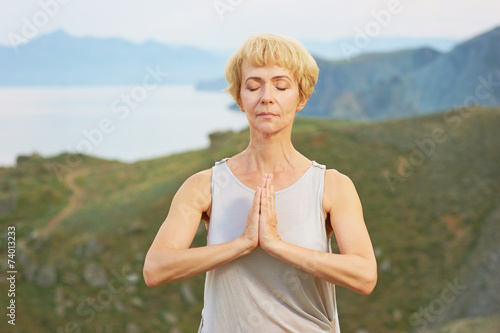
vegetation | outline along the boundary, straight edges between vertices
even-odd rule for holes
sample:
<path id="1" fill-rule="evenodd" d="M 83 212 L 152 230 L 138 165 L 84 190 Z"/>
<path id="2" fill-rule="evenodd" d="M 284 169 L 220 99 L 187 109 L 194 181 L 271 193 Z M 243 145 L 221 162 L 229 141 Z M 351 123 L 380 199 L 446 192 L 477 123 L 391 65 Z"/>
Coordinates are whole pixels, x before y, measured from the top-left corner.
<path id="1" fill-rule="evenodd" d="M 435 305 L 449 284 L 457 281 L 470 290 L 475 288 L 466 277 L 477 272 L 475 262 L 492 254 L 498 238 L 484 238 L 481 231 L 499 204 L 500 182 L 500 108 L 475 108 L 471 110 L 454 110 L 422 117 L 376 122 L 351 122 L 310 118 L 296 118 L 292 141 L 295 147 L 307 157 L 350 176 L 357 188 L 363 204 L 366 223 L 373 241 L 379 266 L 378 286 L 370 296 L 361 296 L 342 288 L 337 288 L 337 298 L 342 332 L 364 329 L 372 333 L 429 332 L 467 332 L 461 328 L 485 322 L 480 332 L 499 332 L 493 316 L 500 314 L 500 302 L 489 308 L 488 313 L 469 314 L 464 307 L 452 312 L 445 309 L 461 304 L 461 293 L 438 309 Z M 167 213 L 175 191 L 193 173 L 211 167 L 215 161 L 232 156 L 247 146 L 248 130 L 237 133 L 225 133 L 208 148 L 130 164 L 65 154 L 49 158 L 34 157 L 22 161 L 14 168 L 0 168 L 0 220 L 5 234 L 7 224 L 16 226 L 17 245 L 16 264 L 18 268 L 16 332 L 197 332 L 202 307 L 204 275 L 151 289 L 143 282 L 142 271 L 145 254 Z M 83 189 L 83 203 L 45 237 L 39 231 L 68 204 L 72 194 L 63 181 L 70 173 L 79 172 L 73 183 Z M 485 294 L 500 295 L 492 276 L 479 286 Z M 205 245 L 206 233 L 201 225 L 193 246 Z M 2 270 L 6 271 L 6 251 L 1 251 Z M 5 279 L 0 282 L 2 290 L 8 290 Z M 7 300 L 3 296 L 0 305 L 5 309 Z M 500 230 L 496 222 L 489 233 Z M 2 249 L 6 248 L 6 237 L 2 237 Z"/>

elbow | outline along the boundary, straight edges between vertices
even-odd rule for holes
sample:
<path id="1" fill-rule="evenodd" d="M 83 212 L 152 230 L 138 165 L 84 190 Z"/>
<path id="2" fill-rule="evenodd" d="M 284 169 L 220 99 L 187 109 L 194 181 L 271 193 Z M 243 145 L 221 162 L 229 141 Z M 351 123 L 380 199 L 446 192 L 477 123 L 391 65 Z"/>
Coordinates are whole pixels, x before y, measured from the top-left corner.
<path id="1" fill-rule="evenodd" d="M 373 291 L 376 285 L 376 278 L 375 280 L 366 282 L 361 286 L 360 287 L 358 291 L 359 294 L 366 296 L 370 295 Z"/>
<path id="2" fill-rule="evenodd" d="M 176 281 L 175 277 L 174 272 L 170 271 L 166 271 L 162 269 L 156 265 L 152 262 L 148 262 L 146 259 L 143 270 L 143 276 L 145 283 L 148 287 L 152 288 L 168 283 Z"/>
<path id="3" fill-rule="evenodd" d="M 154 272 L 152 272 L 151 268 L 150 270 L 146 264 L 143 269 L 143 275 L 145 283 L 148 287 L 153 288 L 158 286 L 159 284 L 155 278 L 155 276 Z"/>
<path id="4" fill-rule="evenodd" d="M 151 261 L 146 259 L 143 269 L 143 276 L 145 283 L 148 287 L 153 288 L 172 281 L 171 276 L 165 276 L 161 272 L 159 267 L 155 263 Z"/>
<path id="5" fill-rule="evenodd" d="M 372 293 L 377 283 L 377 273 L 376 266 L 374 269 L 370 270 L 362 280 L 362 282 L 359 286 L 357 292 L 362 295 L 368 296 Z"/>

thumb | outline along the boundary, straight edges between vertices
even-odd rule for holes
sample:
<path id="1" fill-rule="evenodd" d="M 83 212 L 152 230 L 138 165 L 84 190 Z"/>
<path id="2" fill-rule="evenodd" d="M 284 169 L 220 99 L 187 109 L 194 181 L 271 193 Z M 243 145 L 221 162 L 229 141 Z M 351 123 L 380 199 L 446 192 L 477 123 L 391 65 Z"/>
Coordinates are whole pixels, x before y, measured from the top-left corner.
<path id="1" fill-rule="evenodd" d="M 254 213 L 259 214 L 260 210 L 261 193 L 261 189 L 259 186 L 256 190 L 253 200 L 252 205 L 252 209 Z"/>

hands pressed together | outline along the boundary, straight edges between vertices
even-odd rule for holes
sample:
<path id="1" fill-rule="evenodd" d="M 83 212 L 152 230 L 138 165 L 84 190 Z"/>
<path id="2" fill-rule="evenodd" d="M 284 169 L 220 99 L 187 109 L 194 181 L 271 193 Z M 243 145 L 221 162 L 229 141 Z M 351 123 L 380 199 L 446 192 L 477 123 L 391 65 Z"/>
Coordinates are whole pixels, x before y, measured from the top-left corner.
<path id="1" fill-rule="evenodd" d="M 252 202 L 252 206 L 249 212 L 246 227 L 241 237 L 249 243 L 250 251 L 260 246 L 266 251 L 274 244 L 281 241 L 280 237 L 277 230 L 277 220 L 275 208 L 275 194 L 274 187 L 272 184 L 273 174 L 265 174 L 261 180 L 260 184 L 256 191 Z"/>

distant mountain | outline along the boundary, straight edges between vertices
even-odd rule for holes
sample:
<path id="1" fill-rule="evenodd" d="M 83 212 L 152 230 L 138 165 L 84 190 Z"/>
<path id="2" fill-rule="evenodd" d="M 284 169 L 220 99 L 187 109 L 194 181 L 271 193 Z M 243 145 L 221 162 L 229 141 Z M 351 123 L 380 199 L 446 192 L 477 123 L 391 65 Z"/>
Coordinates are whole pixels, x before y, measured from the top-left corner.
<path id="1" fill-rule="evenodd" d="M 18 46 L 16 51 L 10 47 L 0 46 L 0 86 L 41 86 L 140 84 L 147 73 L 146 67 L 170 74 L 160 83 L 183 83 L 190 84 L 199 83 L 197 88 L 204 90 L 219 90 L 225 88 L 226 84 L 223 78 L 214 87 L 213 80 L 222 76 L 225 62 L 234 49 L 222 49 L 206 50 L 188 46 L 169 45 L 151 41 L 140 44 L 134 43 L 118 38 L 97 38 L 91 37 L 77 38 L 60 30 L 53 33 L 42 35 L 26 44 Z M 428 45 L 442 50 L 450 47 L 456 41 L 449 39 L 427 38 L 402 38 L 377 38 L 360 50 L 361 53 L 392 50 L 406 47 Z M 303 42 L 313 53 L 325 59 L 341 58 L 339 45 L 350 42 L 346 39 L 327 42 L 319 42 L 309 41 Z"/>
<path id="2" fill-rule="evenodd" d="M 500 105 L 500 26 L 488 32 L 458 45 L 448 52 L 444 53 L 428 47 L 384 53 L 365 54 L 346 60 L 333 61 L 320 58 L 316 58 L 320 70 L 319 79 L 312 96 L 305 107 L 298 115 L 353 119 L 378 119 L 425 114 L 456 107 L 465 104 L 477 103 L 488 106 Z M 220 79 L 199 82 L 196 87 L 203 90 L 221 90 L 227 86 L 226 80 Z"/>
<path id="3" fill-rule="evenodd" d="M 0 46 L 0 86 L 8 86 L 29 85 L 33 86 L 56 85 L 99 85 L 142 84 L 143 77 L 148 74 L 146 67 L 168 74 L 161 83 L 187 83 L 192 84 L 201 80 L 219 77 L 226 60 L 226 56 L 194 47 L 167 45 L 151 41 L 140 44 L 136 44 L 117 38 L 110 38 L 102 39 L 89 37 L 79 38 L 71 36 L 61 30 L 51 34 L 43 35 L 23 45 L 18 46 L 17 52 L 9 47 Z"/>
<path id="4" fill-rule="evenodd" d="M 304 46 L 316 57 L 333 60 L 346 60 L 362 54 L 373 53 L 392 52 L 400 50 L 421 48 L 428 47 L 443 52 L 448 52 L 460 41 L 450 38 L 444 38 L 390 37 L 383 37 L 371 38 L 367 44 L 357 48 L 355 37 L 348 39 L 341 39 L 330 41 L 303 41 Z"/>
<path id="5" fill-rule="evenodd" d="M 304 41 L 303 44 L 315 58 L 325 60 L 348 60 L 348 58 L 355 58 L 362 55 L 387 52 L 394 52 L 402 50 L 425 48 L 430 48 L 442 52 L 446 52 L 453 48 L 459 41 L 449 38 L 422 38 L 400 37 L 381 37 L 372 40 L 366 47 L 356 49 L 356 54 L 351 55 L 342 53 L 341 45 L 346 44 L 355 45 L 352 39 L 341 39 L 329 41 Z M 218 79 L 201 81 L 196 84 L 197 90 L 218 91 L 224 89 L 227 85 L 226 79 L 222 76 Z M 227 53 L 230 54 L 231 50 L 227 50 Z"/>
<path id="6" fill-rule="evenodd" d="M 368 94 L 377 94 L 376 88 L 381 89 L 386 82 L 393 84 L 395 89 L 399 88 L 402 81 L 401 77 L 403 73 L 410 73 L 429 64 L 441 55 L 438 51 L 427 48 L 403 51 L 386 54 L 373 54 L 360 56 L 350 61 L 331 62 L 319 59 L 320 74 L 314 93 L 303 110 L 301 115 L 309 115 L 329 117 L 357 119 L 362 118 L 376 118 L 381 113 L 369 112 L 360 100 L 364 99 L 377 98 Z M 389 104 L 397 102 L 398 96 L 382 96 L 377 102 Z M 362 93 L 367 91 L 367 95 L 363 96 Z"/>
<path id="7" fill-rule="evenodd" d="M 336 61 L 317 58 L 320 69 L 319 80 L 313 95 L 299 115 L 354 119 L 380 119 L 430 113 L 466 104 L 477 103 L 488 106 L 500 105 L 500 27 L 457 45 L 446 53 L 427 47 L 384 53 L 365 54 L 349 59 Z M 25 45 L 20 45 L 17 50 L 0 46 L 0 86 L 91 85 L 115 85 L 142 84 L 145 77 L 153 72 L 161 73 L 160 84 L 195 84 L 198 90 L 221 90 L 227 86 L 222 76 L 223 69 L 228 57 L 227 50 L 206 50 L 188 46 L 167 45 L 151 41 L 138 44 L 115 38 L 100 39 L 91 37 L 76 38 L 61 31 L 37 37 Z"/>
<path id="8" fill-rule="evenodd" d="M 362 55 L 349 61 L 327 61 L 319 59 L 320 77 L 314 93 L 304 109 L 302 115 L 358 119 L 378 119 L 430 113 L 463 105 L 475 103 L 489 106 L 500 105 L 500 26 L 490 31 L 458 45 L 446 54 L 427 48 L 383 54 Z"/>

